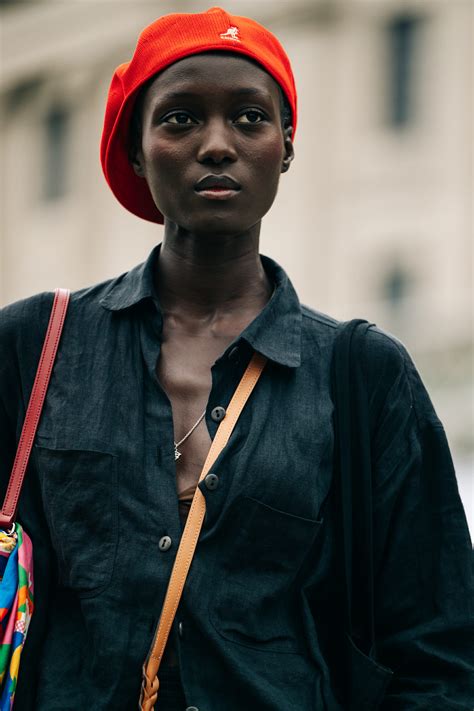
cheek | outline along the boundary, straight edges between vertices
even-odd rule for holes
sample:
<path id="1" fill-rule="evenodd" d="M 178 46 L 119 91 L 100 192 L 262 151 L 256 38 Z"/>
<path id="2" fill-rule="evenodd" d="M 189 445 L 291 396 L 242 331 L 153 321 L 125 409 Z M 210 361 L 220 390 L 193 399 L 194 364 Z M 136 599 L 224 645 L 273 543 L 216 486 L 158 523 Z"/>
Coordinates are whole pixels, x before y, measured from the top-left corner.
<path id="1" fill-rule="evenodd" d="M 176 144 L 170 144 L 162 142 L 150 142 L 143 142 L 143 154 L 145 162 L 145 168 L 147 173 L 147 177 L 155 182 L 160 180 L 171 173 L 180 173 L 183 158 L 182 155 L 182 148 Z"/>
<path id="2" fill-rule="evenodd" d="M 278 181 L 280 173 L 284 150 L 283 143 L 280 138 L 273 137 L 268 139 L 257 142 L 249 148 L 249 159 L 256 169 L 256 173 L 265 176 L 265 182 L 269 181 L 271 182 Z"/>
<path id="3" fill-rule="evenodd" d="M 142 145 L 144 164 L 144 176 L 157 208 L 168 218 L 181 224 L 183 211 L 186 212 L 187 204 L 189 197 L 189 178 L 185 177 L 191 163 L 189 147 L 184 145 L 185 141 L 160 141 L 150 138 L 143 141 Z"/>
<path id="4" fill-rule="evenodd" d="M 281 168 L 283 157 L 283 145 L 281 140 L 272 140 L 257 142 L 250 148 L 248 161 L 253 165 L 253 179 L 257 185 L 262 198 L 267 204 L 270 199 L 272 203 L 278 186 L 281 173 Z"/>
<path id="5" fill-rule="evenodd" d="M 280 164 L 283 156 L 283 142 L 279 136 L 272 133 L 265 137 L 263 136 L 257 140 L 251 142 L 247 142 L 241 146 L 240 156 L 245 157 L 248 162 L 260 166 L 262 170 L 267 170 L 275 167 Z"/>
<path id="6" fill-rule="evenodd" d="M 206 165 L 196 166 L 196 157 L 199 152 L 199 146 L 183 137 L 178 141 L 157 140 L 155 136 L 146 136 L 142 143 L 145 177 L 158 208 L 171 219 L 178 221 L 188 214 L 194 196 L 189 188 L 199 174 L 206 170 Z M 246 188 L 240 203 L 251 221 L 261 217 L 270 209 L 277 193 L 284 150 L 283 140 L 280 134 L 272 131 L 253 140 L 236 140 L 234 146 L 237 157 L 235 165 L 229 165 L 229 172 L 238 175 Z M 217 202 L 214 209 L 218 209 Z"/>

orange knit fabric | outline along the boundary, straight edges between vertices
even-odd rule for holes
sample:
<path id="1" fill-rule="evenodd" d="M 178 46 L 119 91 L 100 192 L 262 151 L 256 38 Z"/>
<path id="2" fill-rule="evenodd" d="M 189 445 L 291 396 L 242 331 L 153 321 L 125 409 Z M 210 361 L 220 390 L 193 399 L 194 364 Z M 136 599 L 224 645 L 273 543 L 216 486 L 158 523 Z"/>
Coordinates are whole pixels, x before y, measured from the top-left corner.
<path id="1" fill-rule="evenodd" d="M 128 159 L 129 125 L 135 99 L 141 86 L 154 75 L 176 61 L 187 56 L 211 50 L 220 50 L 236 52 L 254 58 L 279 83 L 287 98 L 292 112 L 293 137 L 296 128 L 297 112 L 297 99 L 294 79 L 289 59 L 277 38 L 263 26 L 249 18 L 231 15 L 219 7 L 214 7 L 202 13 L 177 13 L 161 17 L 144 29 L 139 37 L 132 60 L 117 67 L 112 78 L 107 101 L 100 153 L 104 175 L 115 196 L 126 209 L 143 218 L 158 223 L 163 223 L 163 217 L 155 205 L 145 180 L 136 175 Z"/>

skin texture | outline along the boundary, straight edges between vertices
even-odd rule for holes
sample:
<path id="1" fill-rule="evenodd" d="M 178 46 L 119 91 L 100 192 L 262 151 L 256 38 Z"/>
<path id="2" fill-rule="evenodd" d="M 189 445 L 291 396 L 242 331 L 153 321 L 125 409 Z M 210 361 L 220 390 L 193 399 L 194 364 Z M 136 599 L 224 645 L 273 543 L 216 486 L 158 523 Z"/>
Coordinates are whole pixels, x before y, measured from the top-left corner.
<path id="1" fill-rule="evenodd" d="M 138 150 L 141 146 L 142 140 L 142 123 L 143 101 L 146 93 L 150 85 L 156 79 L 156 74 L 143 84 L 140 89 L 136 98 L 130 122 L 129 131 L 129 160 L 133 164 Z M 288 100 L 281 86 L 278 85 L 280 104 L 280 110 L 282 127 L 285 128 L 292 124 L 292 111 Z M 216 55 L 221 58 L 226 54 L 233 56 L 236 54 L 221 50 L 218 52 L 214 50 L 206 53 Z M 248 58 L 258 66 L 261 67 L 256 60 Z"/>
<path id="2" fill-rule="evenodd" d="M 236 54 L 214 52 L 186 57 L 162 71 L 148 88 L 143 100 L 142 123 L 142 144 L 133 161 L 135 172 L 146 180 L 156 204 L 165 217 L 164 237 L 156 274 L 157 289 L 164 320 L 161 352 L 157 364 L 157 376 L 172 405 L 175 438 L 178 442 L 189 430 L 206 407 L 211 386 L 211 366 L 225 349 L 258 314 L 270 298 L 273 288 L 261 265 L 259 254 L 260 221 L 274 202 L 281 173 L 287 171 L 294 156 L 290 126 L 284 129 L 281 122 L 279 89 L 274 79 L 257 64 Z M 181 492 L 196 483 L 210 445 L 210 438 L 204 420 L 181 448 L 182 456 L 177 463 L 177 490 Z M 209 200 L 194 192 L 195 182 L 209 174 L 230 176 L 240 184 L 241 190 L 230 200 Z M 192 96 L 169 97 L 172 92 L 192 93 Z M 250 88 L 254 93 L 241 93 Z"/>

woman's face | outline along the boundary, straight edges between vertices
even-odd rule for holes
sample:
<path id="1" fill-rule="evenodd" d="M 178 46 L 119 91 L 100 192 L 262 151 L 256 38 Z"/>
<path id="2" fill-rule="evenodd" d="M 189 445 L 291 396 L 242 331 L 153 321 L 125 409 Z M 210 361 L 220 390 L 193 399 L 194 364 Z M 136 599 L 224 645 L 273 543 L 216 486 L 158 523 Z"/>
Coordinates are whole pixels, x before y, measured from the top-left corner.
<path id="1" fill-rule="evenodd" d="M 143 104 L 142 142 L 134 163 L 135 172 L 146 179 L 156 205 L 167 220 L 193 233 L 237 234 L 255 225 L 271 207 L 277 191 L 280 174 L 288 169 L 293 156 L 291 127 L 283 130 L 280 115 L 280 98 L 278 85 L 268 73 L 246 58 L 233 54 L 203 54 L 184 58 L 162 71 L 146 91 Z M 207 181 L 203 186 L 198 183 L 207 176 Z"/>

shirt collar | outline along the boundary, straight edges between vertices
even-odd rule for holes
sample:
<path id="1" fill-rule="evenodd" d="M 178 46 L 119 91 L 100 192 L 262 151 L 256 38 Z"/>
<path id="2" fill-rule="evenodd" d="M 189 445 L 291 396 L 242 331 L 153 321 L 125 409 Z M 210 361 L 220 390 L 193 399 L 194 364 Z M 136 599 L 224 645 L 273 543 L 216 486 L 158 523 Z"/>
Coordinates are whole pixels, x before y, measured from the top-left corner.
<path id="1" fill-rule="evenodd" d="M 241 335 L 254 349 L 273 361 L 289 367 L 298 367 L 301 363 L 301 338 L 302 318 L 300 302 L 293 286 L 288 276 L 281 266 L 268 257 L 261 255 L 261 260 L 264 268 L 275 288 L 272 296 L 258 316 L 245 328 Z"/>
<path id="2" fill-rule="evenodd" d="M 293 286 L 286 272 L 273 260 L 268 257 L 261 255 L 262 264 L 275 288 L 272 296 L 258 316 L 244 329 L 239 338 L 245 340 L 251 347 L 271 360 L 289 367 L 298 367 L 301 363 L 301 333 L 302 319 L 300 302 Z M 100 302 L 103 307 L 109 310 L 118 311 L 129 308 L 147 298 L 152 298 L 158 305 L 153 279 L 154 267 L 161 245 L 157 245 L 151 252 L 146 261 L 112 281 L 107 292 Z"/>
<path id="3" fill-rule="evenodd" d="M 108 310 L 119 311 L 133 306 L 148 297 L 152 298 L 156 297 L 153 279 L 154 266 L 159 253 L 161 245 L 157 245 L 151 252 L 146 261 L 127 272 L 112 280 L 109 289 L 105 295 L 100 301 L 101 305 Z"/>

